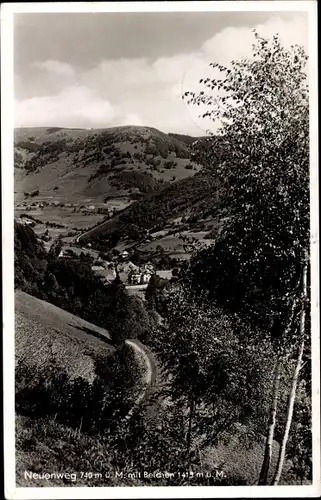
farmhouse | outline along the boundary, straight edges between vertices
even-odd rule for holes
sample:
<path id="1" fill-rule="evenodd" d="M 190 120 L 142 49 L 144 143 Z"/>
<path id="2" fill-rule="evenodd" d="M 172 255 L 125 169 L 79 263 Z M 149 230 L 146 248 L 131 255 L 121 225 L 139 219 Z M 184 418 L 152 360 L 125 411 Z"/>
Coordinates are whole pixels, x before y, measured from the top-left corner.
<path id="1" fill-rule="evenodd" d="M 155 268 L 154 264 L 153 264 L 149 262 L 148 263 L 143 265 L 142 268 L 146 273 L 148 273 L 153 274 L 155 272 Z"/>
<path id="2" fill-rule="evenodd" d="M 119 265 L 119 270 L 128 274 L 131 273 L 135 272 L 139 272 L 140 268 L 130 261 L 129 261 Z"/>
<path id="3" fill-rule="evenodd" d="M 129 258 L 129 252 L 125 250 L 121 253 L 121 257 L 124 261 L 125 260 Z"/>
<path id="4" fill-rule="evenodd" d="M 27 218 L 15 218 L 16 222 L 21 223 L 19 224 L 27 225 L 32 227 L 35 226 L 35 222 Z"/>
<path id="5" fill-rule="evenodd" d="M 103 271 L 106 269 L 103 266 L 99 265 L 94 265 L 91 267 L 92 271 Z"/>
<path id="6" fill-rule="evenodd" d="M 129 280 L 130 284 L 135 285 L 140 284 L 141 282 L 141 273 L 134 273 L 129 276 Z"/>
<path id="7" fill-rule="evenodd" d="M 151 277 L 151 273 L 144 272 L 143 274 L 142 272 L 141 279 L 141 283 L 143 284 L 148 283 Z"/>
<path id="8" fill-rule="evenodd" d="M 142 268 L 137 268 L 137 270 L 129 272 L 128 275 L 128 282 L 133 285 L 138 284 L 147 284 L 152 276 L 153 272 L 147 271 L 144 267 Z"/>

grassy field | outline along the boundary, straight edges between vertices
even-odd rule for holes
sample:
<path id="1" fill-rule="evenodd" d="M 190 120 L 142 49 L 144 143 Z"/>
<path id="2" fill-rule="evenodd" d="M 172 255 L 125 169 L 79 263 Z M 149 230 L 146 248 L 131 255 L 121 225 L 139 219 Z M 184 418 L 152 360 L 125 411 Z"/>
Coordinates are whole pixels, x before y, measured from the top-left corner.
<path id="1" fill-rule="evenodd" d="M 214 240 L 204 239 L 205 232 L 199 233 L 195 233 L 187 231 L 180 233 L 176 233 L 163 236 L 161 230 L 154 240 L 140 246 L 140 249 L 144 251 L 154 251 L 157 246 L 161 246 L 165 252 L 169 254 L 177 252 L 184 253 L 184 248 L 190 244 L 188 242 L 184 241 L 184 237 L 197 239 L 199 243 L 205 246 L 213 245 Z"/>
<path id="2" fill-rule="evenodd" d="M 18 290 L 15 294 L 15 359 L 16 365 L 21 361 L 26 364 L 35 372 L 49 368 L 54 363 L 55 373 L 64 370 L 71 379 L 81 377 L 91 383 L 96 378 L 94 355 L 106 356 L 115 350 L 108 332 L 50 304 Z M 42 420 L 16 415 L 16 463 L 17 485 L 22 486 L 31 486 L 24 478 L 24 471 L 31 469 L 36 472 L 42 470 L 47 472 L 66 470 L 72 468 L 75 455 L 79 452 L 80 440 L 76 440 L 74 431 L 54 422 L 43 424 Z M 60 479 L 60 483 L 49 481 L 48 486 L 65 485 Z M 32 485 L 45 486 L 40 480 L 39 484 L 32 481 Z"/>
<path id="3" fill-rule="evenodd" d="M 27 211 L 24 209 L 15 209 L 15 215 L 19 217 L 23 214 L 29 215 L 43 222 L 44 226 L 46 222 L 63 225 L 70 230 L 73 228 L 85 229 L 103 220 L 104 215 L 95 213 L 88 213 L 74 212 L 73 208 L 67 207 L 53 207 L 49 206 L 42 209 L 38 209 Z"/>
<path id="4" fill-rule="evenodd" d="M 71 378 L 80 376 L 90 381 L 93 381 L 95 364 L 92 358 L 96 353 L 107 354 L 114 350 L 108 332 L 69 313 L 47 302 L 40 300 L 18 290 L 15 294 L 15 347 L 16 363 L 21 359 L 26 360 L 29 364 L 34 366 L 45 365 L 54 358 L 58 367 L 65 368 Z"/>
<path id="5" fill-rule="evenodd" d="M 245 444 L 244 437 L 246 440 L 247 429 L 243 426 L 239 426 L 237 432 L 226 442 L 222 439 L 216 447 L 211 447 L 205 450 L 203 459 L 205 464 L 215 464 L 219 469 L 224 470 L 227 476 L 240 477 L 245 479 L 247 485 L 257 485 L 263 460 L 265 441 L 263 435 L 260 441 L 256 442 L 252 440 L 247 440 L 248 444 Z M 273 480 L 273 472 L 275 469 L 278 455 L 279 445 L 275 440 L 273 444 L 272 458 L 269 476 L 269 481 Z M 282 478 L 282 484 L 293 484 L 293 479 L 288 472 L 290 466 L 289 462 L 285 462 Z"/>

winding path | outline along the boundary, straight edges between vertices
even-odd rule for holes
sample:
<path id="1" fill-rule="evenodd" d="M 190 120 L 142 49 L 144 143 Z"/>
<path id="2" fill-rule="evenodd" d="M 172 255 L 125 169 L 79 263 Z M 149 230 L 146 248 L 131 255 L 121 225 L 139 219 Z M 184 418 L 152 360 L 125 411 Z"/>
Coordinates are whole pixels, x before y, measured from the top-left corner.
<path id="1" fill-rule="evenodd" d="M 146 369 L 144 379 L 144 388 L 141 392 L 136 399 L 134 404 L 132 408 L 128 414 L 127 413 L 127 418 L 130 417 L 135 408 L 147 397 L 149 393 L 151 388 L 154 384 L 156 379 L 156 366 L 154 358 L 152 354 L 142 343 L 135 339 L 127 339 L 125 342 L 129 345 L 139 354 L 144 358 Z"/>
<path id="2" fill-rule="evenodd" d="M 125 342 L 133 348 L 135 352 L 143 357 L 145 364 L 146 369 L 144 379 L 144 388 L 138 396 L 132 408 L 126 417 L 129 417 L 137 406 L 139 404 L 146 398 L 147 398 L 153 385 L 155 384 L 156 378 L 156 364 L 153 356 L 150 350 L 139 341 L 135 339 L 127 339 Z M 97 226 L 83 233 L 75 238 L 75 243 L 77 244 L 81 243 L 81 239 L 84 238 L 85 239 L 90 233 L 100 229 L 102 225 L 105 226 L 110 223 L 110 219 L 103 222 Z"/>

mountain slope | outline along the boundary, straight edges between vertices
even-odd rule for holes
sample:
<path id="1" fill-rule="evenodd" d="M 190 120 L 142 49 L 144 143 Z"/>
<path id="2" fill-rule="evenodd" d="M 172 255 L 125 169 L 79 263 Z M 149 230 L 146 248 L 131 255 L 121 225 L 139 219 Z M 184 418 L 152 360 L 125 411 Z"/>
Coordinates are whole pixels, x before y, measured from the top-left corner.
<path id="1" fill-rule="evenodd" d="M 161 231 L 167 225 L 175 227 L 177 231 L 184 230 L 184 221 L 189 225 L 185 229 L 191 229 L 191 223 L 210 218 L 210 224 L 222 217 L 220 202 L 220 196 L 223 188 L 220 180 L 210 176 L 199 174 L 191 178 L 183 179 L 157 192 L 147 195 L 142 200 L 132 204 L 120 212 L 116 216 L 85 233 L 78 238 L 79 243 L 97 239 L 117 239 L 128 238 L 132 240 L 138 240 L 149 232 Z M 176 219 L 181 218 L 181 223 Z"/>
<path id="2" fill-rule="evenodd" d="M 138 343 L 132 340 L 120 349 L 111 345 L 109 333 L 105 330 L 83 320 L 47 302 L 38 299 L 18 290 L 15 294 L 15 383 L 16 477 L 17 483 L 21 486 L 65 486 L 66 480 L 71 476 L 63 477 L 65 472 L 85 471 L 87 466 L 95 468 L 103 429 L 111 427 L 128 414 L 145 396 L 145 385 L 150 385 L 154 378 L 151 356 L 146 354 L 146 349 Z M 40 479 L 32 480 L 25 476 L 26 471 L 39 472 L 48 471 L 63 472 L 58 478 L 44 482 Z M 87 447 L 92 435 L 93 450 Z M 148 369 L 146 375 L 142 364 L 145 360 Z M 86 444 L 80 453 L 80 443 Z M 86 486 L 86 476 L 81 484 Z"/>
<path id="3" fill-rule="evenodd" d="M 58 369 L 65 369 L 71 378 L 81 377 L 91 382 L 95 377 L 95 368 L 94 357 L 98 354 L 108 357 L 115 349 L 111 342 L 110 336 L 107 331 L 92 324 L 49 303 L 36 298 L 20 290 L 15 292 L 15 356 L 16 364 L 21 360 L 26 362 L 29 366 L 38 367 L 45 366 L 55 359 L 55 364 Z"/>
<path id="4" fill-rule="evenodd" d="M 166 184 L 195 174 L 201 167 L 190 161 L 192 138 L 175 136 L 163 133 L 154 128 L 126 126 L 107 129 L 86 130 L 82 129 L 46 128 L 15 129 L 15 171 L 16 199 L 21 200 L 25 194 L 39 189 L 39 199 L 54 197 L 61 200 L 73 201 L 79 199 L 90 198 L 102 202 L 105 198 L 142 194 L 161 189 Z"/>

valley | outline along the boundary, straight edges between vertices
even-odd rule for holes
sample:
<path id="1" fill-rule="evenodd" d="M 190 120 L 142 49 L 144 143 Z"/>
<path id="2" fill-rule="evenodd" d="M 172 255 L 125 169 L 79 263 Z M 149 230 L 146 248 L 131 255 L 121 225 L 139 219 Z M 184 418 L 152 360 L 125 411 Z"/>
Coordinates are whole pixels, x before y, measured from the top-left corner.
<path id="1" fill-rule="evenodd" d="M 59 238 L 62 246 L 62 251 L 73 252 L 78 255 L 82 252 L 91 255 L 98 265 L 107 267 L 124 250 L 146 262 L 153 261 L 156 268 L 170 271 L 188 260 L 196 247 L 212 245 L 211 232 L 218 223 L 205 213 L 206 197 L 211 196 L 210 179 L 201 175 L 201 167 L 191 160 L 191 145 L 196 138 L 171 134 L 164 134 L 158 130 L 144 127 L 123 127 L 99 130 L 63 129 L 53 128 L 15 129 L 15 216 L 17 220 L 32 227 L 47 249 Z M 107 265 L 101 254 L 116 253 L 108 258 Z M 126 285 L 130 284 L 128 276 L 123 275 Z"/>
<path id="2" fill-rule="evenodd" d="M 178 470 L 170 479 L 160 473 L 157 485 L 253 485 L 258 481 L 266 455 L 265 432 L 273 382 L 271 371 L 277 357 L 273 338 L 269 336 L 270 312 L 264 301 L 270 299 L 273 308 L 284 307 L 274 303 L 284 268 L 276 269 L 264 246 L 260 260 L 252 260 L 253 242 L 260 239 L 261 216 L 258 212 L 248 241 L 242 225 L 248 224 L 249 204 L 237 220 L 231 185 L 235 177 L 222 176 L 218 158 L 225 154 L 221 140 L 217 155 L 202 147 L 204 138 L 198 138 L 198 148 L 192 146 L 197 138 L 163 133 L 150 127 L 124 127 L 91 130 L 58 128 L 20 129 L 15 130 L 15 207 L 16 399 L 17 477 L 19 486 L 42 485 L 41 480 L 24 474 L 30 462 L 36 475 L 46 467 L 65 468 L 65 485 L 89 485 L 87 476 L 73 483 L 66 476 L 82 470 L 86 461 L 94 468 L 92 486 L 155 485 L 155 474 L 143 474 L 144 470 Z M 279 420 L 270 446 L 272 458 L 265 484 L 271 483 L 280 452 L 294 360 L 290 358 L 280 369 Z M 300 455 L 301 465 L 297 470 L 294 458 L 298 446 L 294 433 L 283 466 L 281 484 L 309 484 L 310 462 Z M 309 449 L 310 435 L 302 433 L 300 421 L 309 418 L 309 365 L 300 380 L 294 424 L 303 446 Z M 196 162 L 195 149 L 210 155 L 202 164 Z M 263 288 L 270 298 L 257 301 Z M 53 475 L 49 486 L 61 484 Z M 141 473 L 133 476 L 133 462 Z M 186 481 L 186 470 L 193 471 Z M 259 269 L 263 277 L 256 278 Z"/>

